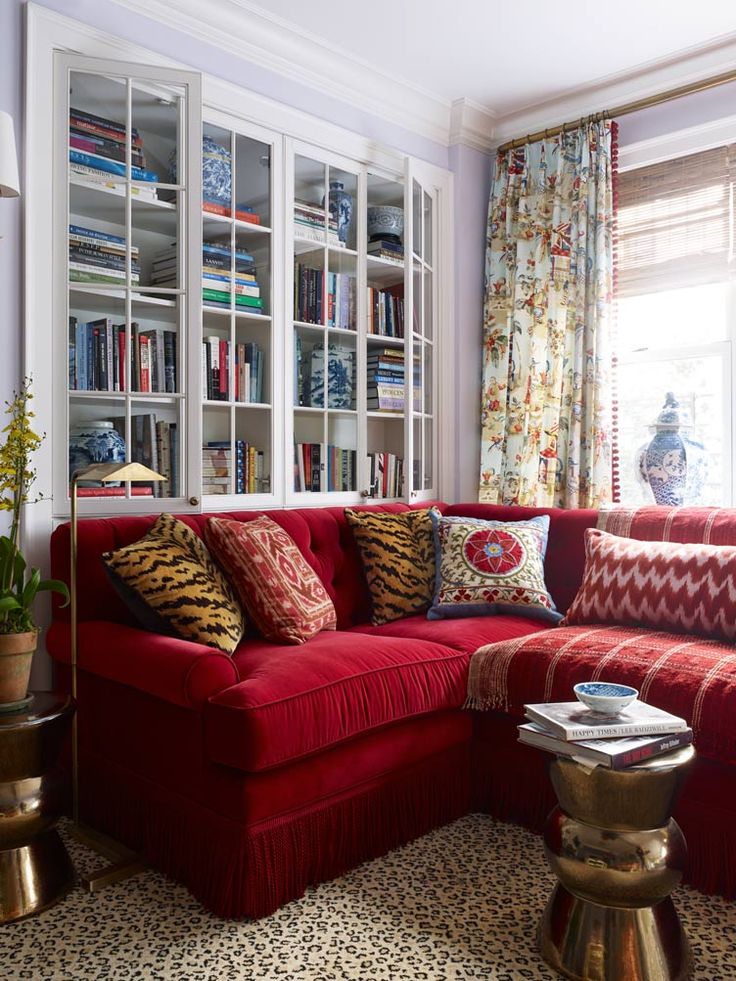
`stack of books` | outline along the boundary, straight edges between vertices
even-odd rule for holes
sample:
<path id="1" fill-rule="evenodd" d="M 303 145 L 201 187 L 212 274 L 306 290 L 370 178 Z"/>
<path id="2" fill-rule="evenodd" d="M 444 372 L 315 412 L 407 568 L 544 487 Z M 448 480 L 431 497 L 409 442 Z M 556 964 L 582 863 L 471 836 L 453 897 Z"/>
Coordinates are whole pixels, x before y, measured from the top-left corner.
<path id="1" fill-rule="evenodd" d="M 234 260 L 235 268 L 233 272 L 233 260 L 231 247 L 214 243 L 202 243 L 202 295 L 205 305 L 230 309 L 232 296 L 234 292 L 236 310 L 261 312 L 263 304 L 256 275 L 256 267 L 254 257 L 243 250 L 236 249 Z M 173 245 L 153 255 L 151 270 L 150 285 L 165 289 L 182 287 L 178 280 L 177 246 Z"/>
<path id="2" fill-rule="evenodd" d="M 126 285 L 126 243 L 123 237 L 76 225 L 69 225 L 69 282 L 88 283 L 100 283 L 118 285 L 122 288 Z M 131 246 L 131 285 L 138 285 L 140 278 L 139 247 Z"/>
<path id="3" fill-rule="evenodd" d="M 391 498 L 403 496 L 403 459 L 394 454 L 377 452 L 368 454 L 369 485 L 372 498 Z"/>
<path id="4" fill-rule="evenodd" d="M 613 769 L 621 769 L 690 744 L 694 735 L 685 720 L 638 700 L 613 717 L 593 713 L 578 701 L 570 702 L 530 704 L 524 706 L 526 716 L 529 722 L 519 727 L 519 742 L 577 760 L 588 767 L 601 766 Z"/>
<path id="5" fill-rule="evenodd" d="M 232 359 L 231 342 L 214 335 L 203 338 L 202 344 L 202 398 L 211 401 L 233 401 L 243 403 L 263 403 L 264 354 L 259 345 L 253 342 L 234 344 L 234 363 Z M 234 369 L 232 383 L 234 390 L 231 394 L 230 367 L 232 361 Z"/>
<path id="6" fill-rule="evenodd" d="M 351 330 L 356 330 L 356 278 L 346 273 L 327 272 L 327 327 Z"/>
<path id="7" fill-rule="evenodd" d="M 203 211 L 225 217 L 234 217 L 237 221 L 241 221 L 259 225 L 261 224 L 261 217 L 249 206 L 243 203 L 236 205 L 234 216 L 230 206 L 214 201 L 209 201 L 205 199 L 203 202 Z"/>
<path id="8" fill-rule="evenodd" d="M 402 244 L 395 241 L 384 239 L 369 242 L 367 249 L 368 255 L 402 264 L 404 261 L 404 248 Z"/>
<path id="9" fill-rule="evenodd" d="M 125 186 L 118 178 L 127 178 L 126 165 L 126 128 L 124 124 L 108 118 L 94 115 L 71 106 L 69 121 L 69 160 L 70 176 L 74 183 L 103 189 L 113 193 L 125 194 Z M 156 188 L 144 186 L 158 182 L 158 173 L 147 170 L 142 139 L 138 130 L 134 126 L 130 133 L 131 151 L 131 179 L 143 184 L 131 185 L 131 194 L 141 200 L 157 200 Z"/>
<path id="10" fill-rule="evenodd" d="M 203 243 L 202 295 L 204 302 L 211 306 L 231 307 L 231 295 L 234 294 L 235 308 L 241 310 L 262 311 L 263 304 L 257 279 L 255 261 L 252 255 L 241 249 L 236 248 L 234 255 L 234 271 L 232 267 L 233 256 L 229 247 L 212 243 Z"/>
<path id="11" fill-rule="evenodd" d="M 336 216 L 329 215 L 325 208 L 303 200 L 295 200 L 294 207 L 294 237 L 324 244 L 325 240 L 325 229 L 327 221 L 327 245 L 339 247 L 343 246 L 338 237 L 337 220 Z"/>
<path id="12" fill-rule="evenodd" d="M 323 460 L 323 447 L 321 443 L 295 443 L 294 481 L 295 492 L 321 492 L 321 474 L 325 463 L 327 472 L 326 491 L 349 491 L 355 487 L 356 473 L 356 451 L 332 445 L 324 447 L 324 464 Z"/>
<path id="13" fill-rule="evenodd" d="M 368 334 L 404 338 L 404 300 L 403 295 L 395 295 L 389 291 L 381 291 L 371 287 L 367 287 L 367 305 L 368 315 L 367 330 Z M 399 287 L 403 294 L 403 286 Z"/>
<path id="14" fill-rule="evenodd" d="M 404 352 L 396 348 L 386 348 L 382 350 L 370 353 L 367 359 L 367 409 L 373 411 L 403 413 L 405 408 L 405 363 Z"/>
<path id="15" fill-rule="evenodd" d="M 203 493 L 209 495 L 231 494 L 231 475 L 234 475 L 234 490 L 235 494 L 257 493 L 263 489 L 265 453 L 243 440 L 235 440 L 233 445 L 228 441 L 210 441 L 202 446 L 202 471 Z M 235 455 L 235 464 L 233 468 L 233 450 Z"/>

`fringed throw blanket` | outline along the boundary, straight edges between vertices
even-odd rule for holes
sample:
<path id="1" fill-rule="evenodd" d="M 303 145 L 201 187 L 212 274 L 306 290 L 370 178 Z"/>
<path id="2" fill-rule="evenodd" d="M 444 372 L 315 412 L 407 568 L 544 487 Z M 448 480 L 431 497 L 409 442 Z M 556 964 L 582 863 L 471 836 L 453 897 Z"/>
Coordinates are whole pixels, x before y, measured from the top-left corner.
<path id="1" fill-rule="evenodd" d="M 468 708 L 501 710 L 522 718 L 524 703 L 573 700 L 573 684 L 591 679 L 629 684 L 639 689 L 641 699 L 684 718 L 692 725 L 699 754 L 730 763 L 736 761 L 736 646 L 724 642 L 633 627 L 588 625 L 556 628 L 481 647 L 471 658 L 467 703 Z"/>

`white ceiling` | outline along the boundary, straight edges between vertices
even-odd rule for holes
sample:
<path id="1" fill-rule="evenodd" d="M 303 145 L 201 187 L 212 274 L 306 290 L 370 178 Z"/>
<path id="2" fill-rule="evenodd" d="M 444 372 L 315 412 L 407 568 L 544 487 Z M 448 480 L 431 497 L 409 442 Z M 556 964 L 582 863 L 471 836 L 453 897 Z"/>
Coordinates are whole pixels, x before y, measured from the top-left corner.
<path id="1" fill-rule="evenodd" d="M 732 0 L 711 0 L 694 5 L 691 0 L 564 0 L 556 3 L 543 0 L 305 0 L 231 0 L 235 5 L 270 18 L 279 26 L 294 29 L 388 75 L 422 89 L 448 103 L 461 98 L 469 99 L 497 115 L 508 115 L 590 85 L 648 67 L 709 43 L 736 37 L 736 3 Z"/>

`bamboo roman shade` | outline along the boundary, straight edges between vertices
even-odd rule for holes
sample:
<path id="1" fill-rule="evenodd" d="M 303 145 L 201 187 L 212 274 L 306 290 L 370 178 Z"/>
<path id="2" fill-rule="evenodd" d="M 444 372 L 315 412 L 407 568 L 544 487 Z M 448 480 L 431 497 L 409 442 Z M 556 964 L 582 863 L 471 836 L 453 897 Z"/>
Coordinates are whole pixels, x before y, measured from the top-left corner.
<path id="1" fill-rule="evenodd" d="M 736 179 L 736 144 L 709 150 L 622 173 L 619 178 L 618 243 L 618 295 L 627 296 L 726 280 L 734 272 L 734 183 Z"/>

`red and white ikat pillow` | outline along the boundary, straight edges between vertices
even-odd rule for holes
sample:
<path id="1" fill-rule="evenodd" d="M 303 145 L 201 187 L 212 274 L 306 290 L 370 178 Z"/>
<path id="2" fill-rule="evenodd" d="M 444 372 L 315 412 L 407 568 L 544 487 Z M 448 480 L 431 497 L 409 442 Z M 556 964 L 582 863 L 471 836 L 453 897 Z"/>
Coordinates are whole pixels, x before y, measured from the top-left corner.
<path id="1" fill-rule="evenodd" d="M 585 534 L 586 560 L 582 584 L 561 625 L 608 623 L 639 626 L 698 635 L 729 641 L 736 639 L 736 546 L 643 541 L 619 537 L 590 527 Z"/>
<path id="2" fill-rule="evenodd" d="M 301 644 L 321 631 L 336 629 L 336 612 L 332 601 L 323 584 L 301 553 L 290 535 L 269 517 L 263 516 L 247 522 L 212 518 L 205 525 L 205 541 L 228 576 L 251 620 L 265 638 L 275 642 Z"/>

